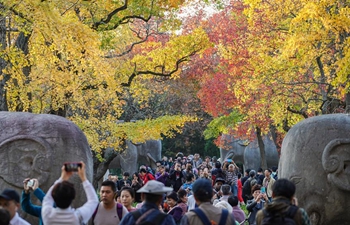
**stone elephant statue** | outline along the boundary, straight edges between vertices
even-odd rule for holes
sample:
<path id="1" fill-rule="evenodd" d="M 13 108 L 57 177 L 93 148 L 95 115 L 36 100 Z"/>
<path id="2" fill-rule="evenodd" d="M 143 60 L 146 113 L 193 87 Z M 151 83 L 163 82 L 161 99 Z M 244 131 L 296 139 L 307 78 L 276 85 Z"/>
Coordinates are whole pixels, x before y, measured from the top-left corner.
<path id="1" fill-rule="evenodd" d="M 46 193 L 49 188 L 61 175 L 61 168 L 64 162 L 75 161 L 85 161 L 87 177 L 92 182 L 93 164 L 91 151 L 84 133 L 74 124 L 65 118 L 53 115 L 43 114 L 37 114 L 18 112 L 0 112 L 0 169 L 1 173 L 0 180 L 0 190 L 7 188 L 15 189 L 21 195 L 23 188 L 23 180 L 26 178 L 37 178 L 41 189 Z M 76 207 L 80 206 L 87 200 L 79 178 L 76 174 L 71 181 L 75 184 L 76 192 L 76 197 L 73 206 Z M 32 224 L 38 224 L 38 219 L 23 212 L 19 211 L 21 217 L 25 219 Z M 38 199 L 31 194 L 31 202 L 36 205 L 41 205 Z"/>
<path id="2" fill-rule="evenodd" d="M 279 166 L 279 177 L 289 179 L 296 184 L 296 195 L 300 207 L 304 208 L 310 217 L 312 225 L 350 225 L 350 216 L 349 212 L 350 202 L 350 118 L 349 114 L 332 114 L 313 117 L 303 120 L 291 128 L 284 139 L 282 144 L 281 155 Z"/>
<path id="3" fill-rule="evenodd" d="M 239 139 L 229 135 L 222 135 L 221 140 L 223 143 L 223 147 L 220 148 L 220 154 L 221 162 L 223 162 L 227 159 L 233 159 L 237 163 L 243 163 L 243 170 L 248 169 L 252 169 L 256 170 L 261 167 L 261 158 L 257 138 L 256 138 L 251 142 Z M 268 168 L 271 168 L 273 166 L 278 166 L 279 158 L 276 146 L 270 134 L 263 136 L 263 141 L 265 145 L 265 156 L 267 163 Z"/>
<path id="4" fill-rule="evenodd" d="M 121 168 L 123 172 L 128 172 L 131 174 L 138 171 L 138 164 L 144 164 L 150 166 L 152 168 L 156 168 L 156 163 L 154 162 L 161 160 L 162 144 L 160 140 L 149 140 L 144 143 L 138 144 L 134 144 L 127 140 L 127 148 L 123 153 L 119 155 L 110 163 L 109 167 L 110 169 L 115 168 Z"/>

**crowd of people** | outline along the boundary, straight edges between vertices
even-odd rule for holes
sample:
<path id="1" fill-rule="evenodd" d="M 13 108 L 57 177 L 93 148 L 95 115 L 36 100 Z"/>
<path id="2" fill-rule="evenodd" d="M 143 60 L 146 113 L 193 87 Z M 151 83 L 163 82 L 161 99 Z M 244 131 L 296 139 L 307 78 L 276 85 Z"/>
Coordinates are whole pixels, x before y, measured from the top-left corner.
<path id="1" fill-rule="evenodd" d="M 85 176 L 85 164 L 81 161 L 81 167 L 77 168 L 77 172 L 68 171 L 62 166 L 61 176 L 52 186 L 46 194 L 39 188 L 39 182 L 36 178 L 23 180 L 24 186 L 21 199 L 15 190 L 5 189 L 0 196 L 0 218 L 0 225 L 13 225 L 30 224 L 18 216 L 18 207 L 29 214 L 39 218 L 39 225 L 48 224 L 52 225 L 61 224 L 127 225 L 140 224 L 179 224 L 183 225 L 202 224 L 237 224 L 264 225 L 268 219 L 272 220 L 281 217 L 291 218 L 301 225 L 309 225 L 310 222 L 306 213 L 302 208 L 293 208 L 295 201 L 294 197 L 295 185 L 290 181 L 277 178 L 277 168 L 252 170 L 247 168 L 242 176 L 240 169 L 233 160 L 229 159 L 221 162 L 207 155 L 203 161 L 199 154 L 185 156 L 179 152 L 175 159 L 165 157 L 160 161 L 156 161 L 156 168 L 151 168 L 146 165 L 142 165 L 137 172 L 131 171 L 125 171 L 119 180 L 117 175 L 110 174 L 107 180 L 103 181 L 97 193 Z M 81 207 L 74 209 L 70 206 L 75 197 L 75 187 L 69 180 L 74 173 L 78 174 L 86 194 L 87 200 Z M 33 205 L 30 200 L 31 192 L 42 202 L 42 206 Z M 249 213 L 248 218 L 241 208 L 244 204 Z M 134 173 L 130 177 L 130 172 Z"/>

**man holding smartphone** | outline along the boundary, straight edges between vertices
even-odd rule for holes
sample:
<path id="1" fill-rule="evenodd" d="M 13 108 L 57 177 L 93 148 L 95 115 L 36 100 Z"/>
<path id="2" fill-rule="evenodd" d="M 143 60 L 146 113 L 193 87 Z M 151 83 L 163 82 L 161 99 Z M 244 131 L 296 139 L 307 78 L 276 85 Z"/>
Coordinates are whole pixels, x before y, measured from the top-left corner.
<path id="1" fill-rule="evenodd" d="M 80 162 L 81 166 L 76 166 L 77 172 L 73 171 L 66 170 L 65 166 L 62 166 L 61 171 L 61 176 L 48 191 L 46 196 L 44 197 L 42 209 L 42 217 L 44 224 L 57 225 L 61 224 L 70 225 L 75 225 L 86 224 L 90 218 L 93 214 L 95 209 L 99 202 L 95 191 L 91 183 L 87 180 L 85 170 L 85 164 L 82 162 Z M 74 210 L 70 206 L 75 197 L 75 189 L 73 184 L 68 181 L 69 179 L 74 173 L 78 174 L 82 182 L 87 198 L 87 202 L 81 207 Z M 54 203 L 56 204 L 57 208 L 53 207 Z"/>
<path id="2" fill-rule="evenodd" d="M 182 181 L 184 177 L 184 175 L 181 168 L 181 164 L 180 162 L 176 162 L 174 168 L 170 173 L 169 177 L 173 182 L 173 188 L 176 193 L 179 190 L 183 183 Z"/>

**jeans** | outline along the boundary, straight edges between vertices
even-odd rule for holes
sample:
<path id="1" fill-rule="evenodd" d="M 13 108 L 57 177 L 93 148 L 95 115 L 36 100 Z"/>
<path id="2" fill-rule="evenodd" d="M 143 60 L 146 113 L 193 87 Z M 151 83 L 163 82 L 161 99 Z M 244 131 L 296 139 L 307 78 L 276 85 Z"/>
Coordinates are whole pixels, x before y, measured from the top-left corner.
<path id="1" fill-rule="evenodd" d="M 232 184 L 234 185 L 231 185 L 231 190 L 233 195 L 236 196 L 237 196 L 238 192 L 238 188 L 236 184 Z"/>

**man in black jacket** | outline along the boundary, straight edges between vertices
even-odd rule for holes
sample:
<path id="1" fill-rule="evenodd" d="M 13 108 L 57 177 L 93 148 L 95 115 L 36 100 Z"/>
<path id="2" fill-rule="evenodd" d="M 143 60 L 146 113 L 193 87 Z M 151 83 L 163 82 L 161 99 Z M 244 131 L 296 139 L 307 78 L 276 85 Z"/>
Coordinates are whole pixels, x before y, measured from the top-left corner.
<path id="1" fill-rule="evenodd" d="M 170 171 L 169 179 L 170 178 L 172 180 L 173 186 L 174 191 L 177 192 L 179 190 L 183 183 L 183 180 L 184 176 L 181 167 L 181 163 L 177 161 L 175 164 L 174 169 Z"/>

